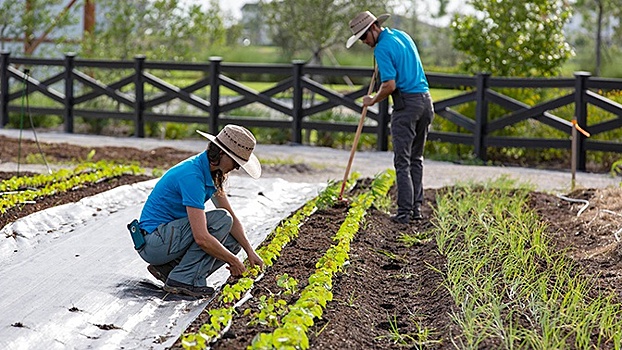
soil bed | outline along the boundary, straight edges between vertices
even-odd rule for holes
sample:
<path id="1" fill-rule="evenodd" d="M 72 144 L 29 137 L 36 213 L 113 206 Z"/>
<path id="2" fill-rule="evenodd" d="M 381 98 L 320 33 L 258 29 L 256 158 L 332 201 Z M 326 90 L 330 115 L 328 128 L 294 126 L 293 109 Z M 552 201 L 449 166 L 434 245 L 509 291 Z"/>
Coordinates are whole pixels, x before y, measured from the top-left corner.
<path id="1" fill-rule="evenodd" d="M 449 339 L 459 336 L 459 329 L 452 324 L 449 316 L 453 309 L 453 303 L 446 289 L 441 286 L 442 280 L 441 275 L 429 266 L 444 267 L 444 258 L 437 253 L 436 244 L 432 238 L 411 247 L 399 239 L 405 234 L 429 233 L 433 226 L 426 220 L 407 225 L 393 224 L 388 214 L 371 208 L 365 218 L 365 222 L 351 243 L 350 260 L 343 274 L 338 274 L 333 282 L 333 301 L 329 303 L 321 319 L 316 321 L 308 333 L 311 349 L 376 349 L 403 348 L 406 343 L 413 347 L 411 337 L 415 337 L 419 331 L 417 325 L 434 330 L 426 346 L 432 349 L 454 348 Z M 240 317 L 234 316 L 234 322 L 223 338 L 213 345 L 212 349 L 245 349 L 259 332 L 270 332 L 271 328 L 253 324 L 253 313 L 258 312 L 259 295 L 272 293 L 277 298 L 289 299 L 275 281 L 285 272 L 299 281 L 299 291 L 306 285 L 308 276 L 315 270 L 315 263 L 331 244 L 330 238 L 339 228 L 345 217 L 348 208 L 343 207 L 315 212 L 302 227 L 298 238 L 285 247 L 281 256 L 260 281 L 256 282 L 252 293 L 254 297 L 245 303 L 237 312 L 242 316 L 247 308 L 252 314 Z M 196 332 L 203 323 L 208 322 L 207 312 L 203 312 L 195 322 L 187 328 L 187 332 Z M 427 203 L 433 203 L 436 191 L 428 189 L 426 196 Z M 432 208 L 426 205 L 422 210 L 425 217 L 432 216 Z M 172 348 L 182 349 L 179 340 Z M 395 337 L 399 333 L 403 338 Z"/>
<path id="2" fill-rule="evenodd" d="M 123 175 L 123 176 L 111 179 L 94 184 L 85 185 L 73 190 L 56 194 L 55 196 L 38 198 L 34 204 L 27 204 L 9 209 L 0 216 L 0 229 L 9 223 L 33 213 L 52 207 L 68 203 L 76 202 L 83 198 L 95 195 L 109 190 L 122 185 L 131 184 L 152 179 L 152 176 L 138 175 Z M 9 178 L 15 173 L 6 173 L 0 172 L 0 181 L 4 178 Z M 20 173 L 20 176 L 24 176 L 24 173 Z"/>

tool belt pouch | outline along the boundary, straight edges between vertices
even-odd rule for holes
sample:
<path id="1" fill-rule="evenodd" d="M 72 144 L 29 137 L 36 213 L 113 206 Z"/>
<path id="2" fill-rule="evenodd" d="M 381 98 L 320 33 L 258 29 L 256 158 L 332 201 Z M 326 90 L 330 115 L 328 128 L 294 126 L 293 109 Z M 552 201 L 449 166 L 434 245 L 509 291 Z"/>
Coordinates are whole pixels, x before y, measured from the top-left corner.
<path id="1" fill-rule="evenodd" d="M 393 102 L 393 109 L 394 111 L 398 111 L 404 108 L 405 106 L 402 94 L 400 90 L 399 89 L 395 89 L 391 94 Z"/>
<path id="2" fill-rule="evenodd" d="M 134 248 L 139 251 L 145 244 L 146 243 L 141 229 L 140 229 L 138 221 L 135 218 L 131 223 L 127 225 L 127 227 L 129 231 L 134 244 Z"/>

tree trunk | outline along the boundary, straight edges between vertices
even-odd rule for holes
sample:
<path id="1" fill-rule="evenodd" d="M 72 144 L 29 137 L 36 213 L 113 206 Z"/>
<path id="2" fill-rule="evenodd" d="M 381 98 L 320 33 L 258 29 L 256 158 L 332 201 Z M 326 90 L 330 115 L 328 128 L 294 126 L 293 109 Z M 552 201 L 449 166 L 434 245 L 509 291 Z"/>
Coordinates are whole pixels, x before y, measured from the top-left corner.
<path id="1" fill-rule="evenodd" d="M 33 39 L 34 32 L 32 23 L 27 23 L 24 29 L 25 29 L 24 34 L 24 53 L 28 55 L 30 55 L 27 53 L 31 52 L 31 47 L 34 37 Z M 28 18 L 29 14 L 33 11 L 33 7 L 32 0 L 27 0 L 26 2 L 24 18 Z"/>
<path id="2" fill-rule="evenodd" d="M 95 38 L 91 38 L 94 33 L 96 23 L 95 10 L 95 0 L 85 0 L 84 4 L 83 15 L 83 44 L 87 40 L 91 40 L 94 42 Z M 85 55 L 90 56 L 92 52 L 93 45 L 83 45 L 86 49 Z"/>
<path id="3" fill-rule="evenodd" d="M 83 21 L 84 22 L 83 27 L 83 33 L 93 34 L 95 27 L 96 22 L 95 11 L 95 0 L 85 0 L 84 6 Z"/>
<path id="4" fill-rule="evenodd" d="M 597 22 L 596 46 L 596 53 L 595 57 L 596 59 L 596 65 L 595 69 L 594 76 L 600 76 L 601 62 L 601 56 L 602 38 L 603 4 L 602 0 L 597 0 L 598 13 Z"/>

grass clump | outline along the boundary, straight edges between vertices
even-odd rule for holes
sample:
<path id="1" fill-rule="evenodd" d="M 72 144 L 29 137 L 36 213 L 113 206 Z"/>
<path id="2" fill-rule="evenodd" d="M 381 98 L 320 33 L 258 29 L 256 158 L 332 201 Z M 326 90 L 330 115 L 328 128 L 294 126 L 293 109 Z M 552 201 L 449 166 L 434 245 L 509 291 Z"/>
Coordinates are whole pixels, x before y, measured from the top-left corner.
<path id="1" fill-rule="evenodd" d="M 438 249 L 447 259 L 447 269 L 444 277 L 446 286 L 460 311 L 452 315 L 453 321 L 462 328 L 463 336 L 457 340 L 459 347 L 469 349 L 486 347 L 503 348 L 558 349 L 621 348 L 620 337 L 622 326 L 620 305 L 613 301 L 614 295 L 605 295 L 592 288 L 592 278 L 581 274 L 576 264 L 562 252 L 553 250 L 546 236 L 546 226 L 527 205 L 528 190 L 505 178 L 481 185 L 461 185 L 438 194 L 435 227 Z"/>

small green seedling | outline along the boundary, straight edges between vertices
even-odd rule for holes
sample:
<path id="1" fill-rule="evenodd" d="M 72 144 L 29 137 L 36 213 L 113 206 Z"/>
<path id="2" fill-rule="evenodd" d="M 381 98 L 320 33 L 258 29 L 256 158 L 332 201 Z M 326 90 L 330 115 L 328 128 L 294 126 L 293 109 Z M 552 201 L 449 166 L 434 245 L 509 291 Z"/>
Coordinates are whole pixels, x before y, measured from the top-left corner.
<path id="1" fill-rule="evenodd" d="M 291 277 L 286 273 L 277 277 L 277 285 L 285 290 L 283 294 L 288 295 L 295 294 L 297 291 L 298 282 L 295 278 Z"/>

